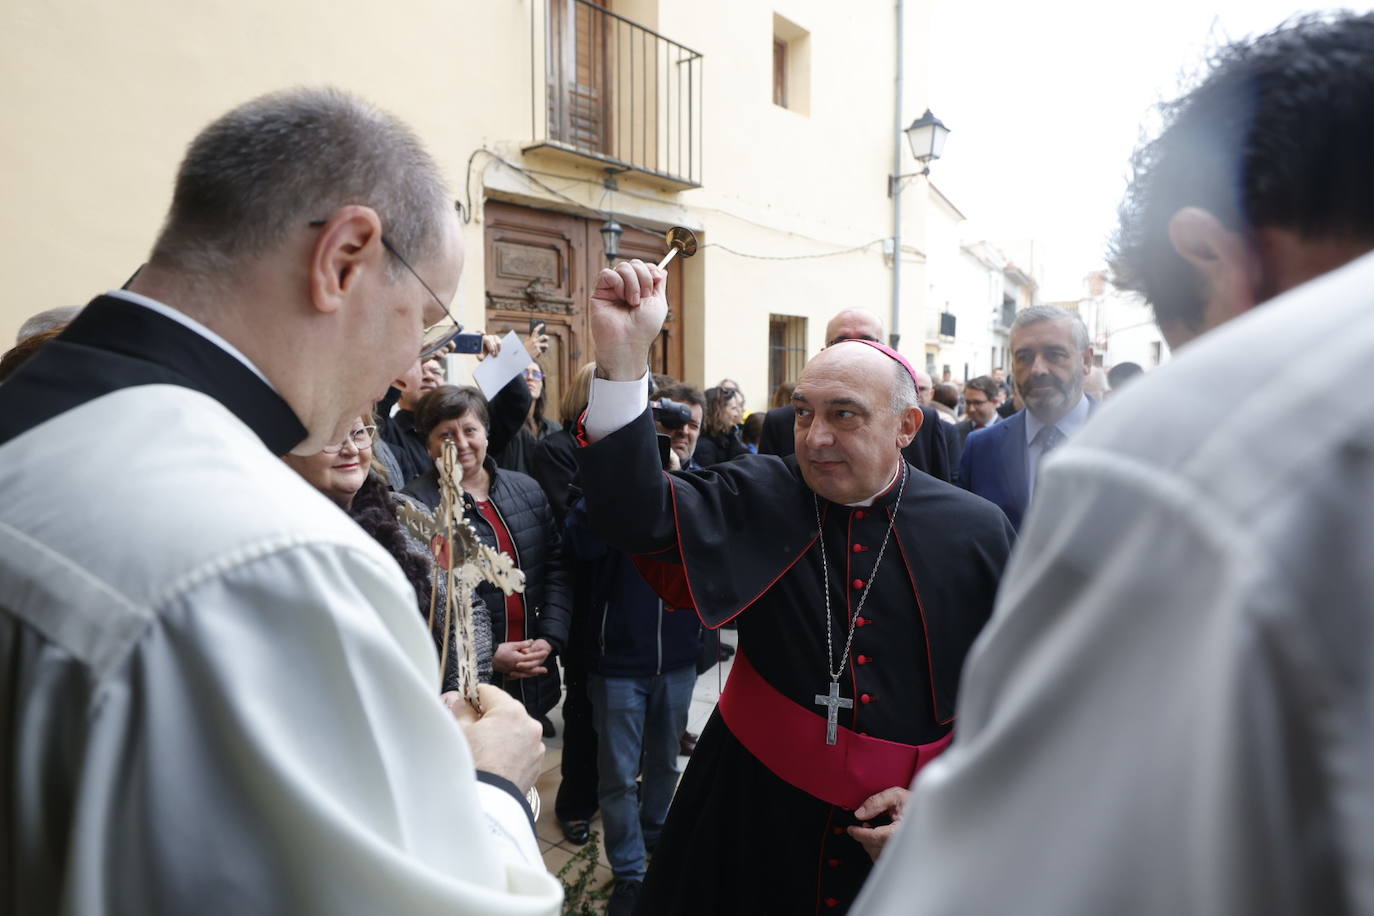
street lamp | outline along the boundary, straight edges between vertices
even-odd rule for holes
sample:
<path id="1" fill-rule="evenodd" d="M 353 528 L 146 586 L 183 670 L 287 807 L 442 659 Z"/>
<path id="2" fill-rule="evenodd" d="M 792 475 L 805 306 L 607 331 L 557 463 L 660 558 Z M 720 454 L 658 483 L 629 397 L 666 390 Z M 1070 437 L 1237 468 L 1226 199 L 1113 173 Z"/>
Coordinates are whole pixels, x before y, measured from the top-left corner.
<path id="1" fill-rule="evenodd" d="M 599 231 L 603 239 L 603 245 L 605 256 L 609 265 L 613 266 L 620 256 L 619 242 L 624 230 L 611 214 Z"/>
<path id="2" fill-rule="evenodd" d="M 891 197 L 899 181 L 919 176 L 929 175 L 929 163 L 942 155 L 944 145 L 950 131 L 927 107 L 923 115 L 911 123 L 903 132 L 906 136 L 914 158 L 922 165 L 922 170 L 918 172 L 890 176 L 888 192 Z"/>

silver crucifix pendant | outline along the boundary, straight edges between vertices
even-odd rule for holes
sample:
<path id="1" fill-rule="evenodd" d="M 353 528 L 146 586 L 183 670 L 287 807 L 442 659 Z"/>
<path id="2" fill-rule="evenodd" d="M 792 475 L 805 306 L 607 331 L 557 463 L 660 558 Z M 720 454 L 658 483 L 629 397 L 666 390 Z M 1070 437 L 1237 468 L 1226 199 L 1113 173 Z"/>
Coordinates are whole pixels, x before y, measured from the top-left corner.
<path id="1" fill-rule="evenodd" d="M 815 705 L 822 705 L 827 707 L 827 722 L 826 745 L 835 745 L 837 740 L 838 708 L 849 709 L 853 707 L 853 699 L 839 697 L 839 685 L 837 681 L 832 680 L 828 695 L 815 695 Z"/>

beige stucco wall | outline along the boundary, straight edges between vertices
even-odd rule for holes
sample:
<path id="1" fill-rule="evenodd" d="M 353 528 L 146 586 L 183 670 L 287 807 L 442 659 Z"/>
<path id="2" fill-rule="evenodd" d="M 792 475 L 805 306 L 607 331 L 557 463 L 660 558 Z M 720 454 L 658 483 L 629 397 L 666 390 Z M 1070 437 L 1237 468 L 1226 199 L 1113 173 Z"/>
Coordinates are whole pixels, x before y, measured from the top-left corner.
<path id="1" fill-rule="evenodd" d="M 600 179 L 598 171 L 521 156 L 531 137 L 530 22 L 543 0 L 266 3 L 190 3 L 155 0 L 116 5 L 58 0 L 34 5 L 8 4 L 0 15 L 0 71 L 7 87 L 0 105 L 5 131 L 0 150 L 0 198 L 6 230 L 0 261 L 9 293 L 0 304 L 0 346 L 6 345 L 25 316 L 53 305 L 79 303 L 123 281 L 143 259 L 157 231 L 183 148 L 201 126 L 239 101 L 286 85 L 331 83 L 359 93 L 409 121 L 444 165 L 456 197 L 463 198 L 468 158 L 480 146 L 513 161 L 570 176 Z M 891 274 L 879 240 L 891 234 L 891 205 L 884 186 L 892 159 L 893 16 L 891 4 L 836 4 L 822 0 L 779 0 L 775 5 L 708 0 L 688 4 L 635 0 L 612 6 L 705 55 L 703 188 L 672 194 L 625 174 L 613 202 L 618 213 L 649 224 L 691 224 L 707 241 L 752 254 L 782 257 L 823 253 L 875 241 L 868 251 L 815 260 L 754 261 L 712 246 L 686 265 L 689 301 L 673 304 L 689 316 L 685 375 L 708 386 L 726 374 L 742 382 L 753 409 L 765 404 L 769 312 L 807 316 L 811 350 L 819 348 L 824 322 L 839 308 L 858 305 L 888 314 Z M 539 206 L 573 209 L 487 157 L 477 157 L 470 182 L 476 211 L 467 231 L 468 262 L 459 294 L 460 319 L 480 324 L 484 304 L 481 201 L 487 194 Z M 806 116 L 771 105 L 771 37 L 774 12 L 810 31 L 810 105 Z M 925 325 L 922 262 L 924 192 L 912 185 L 905 196 L 903 349 L 917 356 Z M 907 119 L 924 109 L 928 0 L 908 3 Z M 600 185 L 544 178 L 593 212 L 604 197 Z"/>

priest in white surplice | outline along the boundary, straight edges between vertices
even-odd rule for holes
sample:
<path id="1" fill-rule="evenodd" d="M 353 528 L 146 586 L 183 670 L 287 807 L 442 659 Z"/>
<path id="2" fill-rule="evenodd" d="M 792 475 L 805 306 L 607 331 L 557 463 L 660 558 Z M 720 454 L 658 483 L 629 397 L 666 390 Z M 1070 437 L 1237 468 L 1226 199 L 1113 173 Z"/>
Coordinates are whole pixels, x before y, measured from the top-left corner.
<path id="1" fill-rule="evenodd" d="M 171 212 L 147 265 L 129 287 L 100 297 L 0 389 L 0 810 L 0 908 L 9 913 L 404 913 L 545 914 L 557 912 L 562 889 L 541 863 L 524 794 L 541 768 L 540 727 L 498 689 L 483 693 L 484 717 L 449 712 L 440 701 L 437 658 L 405 577 L 382 548 L 278 459 L 288 451 L 307 455 L 342 440 L 354 420 L 416 356 L 424 327 L 444 314 L 462 266 L 460 231 L 434 164 L 405 127 L 364 103 L 332 91 L 299 91 L 264 97 L 223 116 L 194 141 L 178 179 Z"/>

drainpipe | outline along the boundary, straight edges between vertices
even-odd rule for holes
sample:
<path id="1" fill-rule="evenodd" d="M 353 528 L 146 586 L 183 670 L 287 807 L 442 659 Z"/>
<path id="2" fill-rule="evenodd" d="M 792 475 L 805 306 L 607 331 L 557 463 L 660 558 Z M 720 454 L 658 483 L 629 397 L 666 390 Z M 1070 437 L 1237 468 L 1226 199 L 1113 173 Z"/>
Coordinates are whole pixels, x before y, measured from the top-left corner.
<path id="1" fill-rule="evenodd" d="M 896 0 L 896 45 L 894 111 L 892 186 L 891 194 L 893 207 L 893 235 L 892 296 L 889 330 L 889 345 L 896 349 L 900 338 L 901 290 L 901 182 L 894 179 L 902 173 L 904 69 L 904 0 Z"/>

